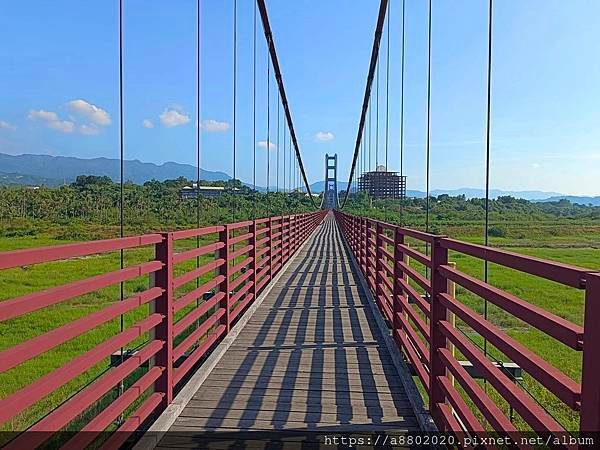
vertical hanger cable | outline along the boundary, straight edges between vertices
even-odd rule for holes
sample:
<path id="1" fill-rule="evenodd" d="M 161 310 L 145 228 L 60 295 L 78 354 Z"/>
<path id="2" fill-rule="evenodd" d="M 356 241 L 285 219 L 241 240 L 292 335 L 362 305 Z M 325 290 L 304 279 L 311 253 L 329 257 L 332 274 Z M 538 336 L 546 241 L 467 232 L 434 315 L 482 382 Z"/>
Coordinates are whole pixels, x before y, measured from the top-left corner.
<path id="1" fill-rule="evenodd" d="M 385 164 L 386 170 L 389 170 L 388 165 L 388 159 L 389 137 L 389 87 L 390 65 L 390 19 L 391 21 L 390 12 L 390 3 L 388 3 L 387 20 L 387 41 L 386 76 L 386 114 L 385 131 L 386 135 L 385 140 Z"/>
<path id="2" fill-rule="evenodd" d="M 231 194 L 232 198 L 231 197 L 232 222 L 235 222 L 236 218 L 236 196 L 235 192 L 236 172 L 236 152 L 237 148 L 236 133 L 236 120 L 237 116 L 236 112 L 237 100 L 237 0 L 233 0 L 233 76 L 233 121 L 232 125 L 233 141 L 233 183 L 234 183 Z"/>
<path id="3" fill-rule="evenodd" d="M 401 181 L 404 181 L 404 85 L 405 73 L 404 69 L 405 61 L 405 0 L 402 0 L 402 34 L 401 53 L 402 51 L 401 60 L 401 93 L 400 116 L 400 171 Z M 400 225 L 404 227 L 404 202 L 405 196 L 400 201 Z M 406 184 L 405 186 L 405 193 L 406 191 Z"/>
<path id="4" fill-rule="evenodd" d="M 488 13 L 488 50 L 487 73 L 487 99 L 486 122 L 486 164 L 485 171 L 486 171 L 485 180 L 485 246 L 489 246 L 489 219 L 490 197 L 490 169 L 491 147 L 491 86 L 492 64 L 492 56 L 493 4 L 493 0 L 489 0 Z M 487 284 L 489 275 L 489 266 L 487 256 L 484 261 L 484 280 Z M 484 317 L 487 321 L 488 315 L 488 304 L 487 299 L 484 299 Z M 484 352 L 487 357 L 487 339 L 484 339 Z"/>
<path id="5" fill-rule="evenodd" d="M 120 202 L 119 214 L 120 230 L 120 237 L 124 238 L 124 87 L 123 64 L 123 0 L 119 0 L 119 137 L 120 159 L 120 180 L 119 184 Z M 124 289 L 124 283 L 120 282 L 120 301 L 124 301 L 125 294 Z M 124 332 L 124 315 L 120 313 L 119 320 L 120 331 Z M 120 268 L 124 269 L 124 250 L 120 249 Z M 120 346 L 120 361 L 122 365 L 124 361 L 124 348 Z M 124 383 L 122 379 L 119 384 L 119 395 L 122 395 L 124 390 Z"/>

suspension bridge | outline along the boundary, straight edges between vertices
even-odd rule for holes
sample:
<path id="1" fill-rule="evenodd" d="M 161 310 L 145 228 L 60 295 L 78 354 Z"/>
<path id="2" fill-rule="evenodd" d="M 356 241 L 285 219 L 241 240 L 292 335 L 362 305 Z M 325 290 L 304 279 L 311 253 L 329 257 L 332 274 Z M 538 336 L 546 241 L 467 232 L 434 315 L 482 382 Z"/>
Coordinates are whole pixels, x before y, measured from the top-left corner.
<path id="1" fill-rule="evenodd" d="M 377 83 L 379 48 L 389 2 L 380 3 L 364 97 L 346 193 L 338 200 L 337 157 L 326 155 L 325 188 L 320 209 L 311 193 L 294 127 L 264 0 L 258 0 L 255 7 L 260 15 L 290 143 L 290 171 L 293 151 L 296 177 L 301 180 L 316 209 L 309 213 L 272 216 L 186 229 L 0 253 L 0 271 L 70 260 L 141 249 L 152 255 L 147 260 L 0 302 L 0 321 L 9 334 L 11 321 L 93 292 L 142 278 L 150 280 L 146 287 L 110 305 L 30 339 L 18 341 L 0 351 L 0 372 L 5 373 L 132 311 L 117 333 L 39 376 L 32 375 L 22 387 L 0 399 L 0 423 L 13 432 L 5 448 L 18 449 L 52 445 L 76 450 L 90 446 L 106 448 L 243 448 L 250 440 L 258 444 L 281 439 L 300 448 L 306 443 L 325 446 L 324 435 L 364 435 L 368 446 L 409 446 L 423 444 L 461 446 L 494 432 L 512 447 L 528 447 L 530 432 L 548 439 L 557 447 L 573 447 L 564 436 L 585 436 L 600 431 L 600 350 L 594 344 L 600 340 L 600 272 L 508 251 L 436 234 L 349 214 L 343 210 L 359 174 L 367 167 L 364 138 L 373 81 Z M 463 256 L 557 284 L 585 295 L 584 323 L 580 326 L 472 275 L 452 262 Z M 582 379 L 573 379 L 460 300 L 456 290 L 468 291 L 550 338 L 568 351 L 579 352 L 583 361 Z M 100 365 L 106 366 L 87 386 L 73 393 L 25 429 L 11 429 L 11 423 L 30 408 L 43 407 L 45 399 L 65 389 L 69 382 Z M 577 415 L 579 430 L 567 430 L 522 384 L 523 373 L 547 390 L 555 403 Z M 497 360 L 481 344 L 482 340 L 498 349 L 509 361 Z M 422 441 L 386 441 L 403 436 L 430 438 Z M 529 429 L 516 428 L 512 414 L 517 414 Z M 197 244 L 183 250 L 177 244 L 187 240 Z M 491 66 L 492 4 L 490 0 L 490 61 Z M 189 283 L 196 283 L 192 289 L 181 291 Z"/>

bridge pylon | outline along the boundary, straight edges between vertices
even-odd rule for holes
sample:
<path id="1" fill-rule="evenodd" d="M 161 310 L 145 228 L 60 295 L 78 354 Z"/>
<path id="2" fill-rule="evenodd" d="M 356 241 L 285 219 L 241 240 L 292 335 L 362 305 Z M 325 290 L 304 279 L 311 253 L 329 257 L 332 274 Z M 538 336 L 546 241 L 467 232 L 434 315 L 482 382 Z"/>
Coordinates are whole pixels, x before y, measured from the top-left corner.
<path id="1" fill-rule="evenodd" d="M 337 209 L 339 205 L 337 183 L 337 154 L 332 155 L 326 154 L 325 157 L 325 185 L 323 195 L 322 209 Z"/>

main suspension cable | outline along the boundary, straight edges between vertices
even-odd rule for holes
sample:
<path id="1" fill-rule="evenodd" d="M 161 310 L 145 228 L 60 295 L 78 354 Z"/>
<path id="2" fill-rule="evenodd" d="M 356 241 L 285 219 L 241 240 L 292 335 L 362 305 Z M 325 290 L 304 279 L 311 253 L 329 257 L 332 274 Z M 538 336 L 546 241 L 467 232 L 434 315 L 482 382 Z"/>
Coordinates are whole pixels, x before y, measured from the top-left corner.
<path id="1" fill-rule="evenodd" d="M 348 180 L 349 180 L 345 194 L 340 209 L 345 207 L 349 194 L 351 181 L 355 171 L 360 144 L 363 132 L 369 100 L 371 92 L 372 81 L 378 58 L 382 31 L 386 15 L 388 0 L 380 0 L 380 4 L 375 32 L 371 57 L 361 112 L 358 131 L 355 143 L 355 148 Z"/>
<path id="2" fill-rule="evenodd" d="M 262 21 L 265 36 L 269 50 L 277 83 L 289 130 L 300 172 L 306 188 L 307 193 L 315 210 L 317 206 L 311 191 L 306 174 L 292 119 L 288 101 L 284 86 L 279 63 L 276 51 L 273 37 L 269 21 L 265 0 L 257 0 L 258 5 Z"/>

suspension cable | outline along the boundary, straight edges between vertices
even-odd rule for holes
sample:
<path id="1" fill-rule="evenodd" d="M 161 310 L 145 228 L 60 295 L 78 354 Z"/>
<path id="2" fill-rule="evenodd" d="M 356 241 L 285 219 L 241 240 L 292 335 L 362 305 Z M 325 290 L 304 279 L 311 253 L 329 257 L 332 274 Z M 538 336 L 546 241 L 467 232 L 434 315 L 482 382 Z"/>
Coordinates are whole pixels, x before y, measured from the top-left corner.
<path id="1" fill-rule="evenodd" d="M 196 136 L 196 187 L 197 191 L 196 196 L 196 227 L 200 229 L 201 211 L 200 204 L 201 198 L 200 194 L 201 150 L 201 0 L 197 0 L 196 13 L 196 25 L 197 29 L 196 54 L 196 113 L 197 117 Z M 198 234 L 196 237 L 196 247 L 200 248 L 201 238 Z M 196 256 L 196 268 L 200 268 L 200 256 Z M 200 287 L 200 277 L 196 277 L 196 287 Z M 200 298 L 196 298 L 196 306 L 198 307 L 200 302 Z M 200 320 L 196 320 L 196 329 L 200 325 Z"/>
<path id="2" fill-rule="evenodd" d="M 488 50 L 487 73 L 487 99 L 486 122 L 486 140 L 485 195 L 485 246 L 489 246 L 489 215 L 490 193 L 490 178 L 491 134 L 491 82 L 492 58 L 493 0 L 489 0 L 488 23 Z M 488 271 L 489 267 L 487 253 L 484 262 L 484 281 L 488 283 Z M 484 318 L 487 319 L 488 315 L 488 301 L 484 298 Z M 484 352 L 487 356 L 487 340 L 484 338 Z"/>
<path id="3" fill-rule="evenodd" d="M 368 171 L 371 171 L 373 166 L 372 165 L 372 104 L 371 106 L 370 101 L 369 99 L 368 114 L 368 121 L 369 119 L 368 128 L 368 146 L 369 158 Z"/>
<path id="4" fill-rule="evenodd" d="M 235 214 L 236 200 L 235 188 L 236 176 L 236 152 L 237 148 L 236 133 L 236 117 L 237 95 L 237 0 L 233 0 L 233 119 L 232 123 L 233 143 L 233 183 L 231 196 L 232 222 L 235 222 L 236 218 Z"/>
<path id="5" fill-rule="evenodd" d="M 197 121 L 198 123 L 196 129 L 196 160 L 197 164 L 196 171 L 197 200 L 196 205 L 196 225 L 199 229 L 201 216 L 200 199 L 201 149 L 201 0 L 197 0 L 197 9 L 196 13 L 197 29 L 196 56 L 197 60 L 196 73 L 197 78 L 196 81 L 196 107 Z M 199 267 L 200 260 L 198 256 L 196 259 L 197 267 Z M 200 236 L 197 236 L 197 245 L 199 248 L 200 240 Z M 199 284 L 199 277 L 197 281 Z"/>
<path id="6" fill-rule="evenodd" d="M 387 18 L 387 41 L 386 76 L 386 114 L 385 131 L 386 135 L 385 140 L 385 161 L 386 171 L 389 171 L 388 164 L 389 135 L 389 87 L 390 65 L 390 20 L 391 22 L 390 7 L 391 9 L 390 3 L 388 3 Z"/>
<path id="7" fill-rule="evenodd" d="M 380 0 L 380 4 L 379 8 L 378 17 L 374 38 L 369 69 L 361 113 L 357 135 L 355 143 L 355 148 L 348 180 L 349 182 L 340 209 L 344 208 L 348 198 L 350 187 L 350 182 L 352 179 L 356 165 L 361 137 L 362 137 L 369 100 L 375 67 L 378 59 L 381 37 L 387 9 L 388 0 Z"/>
<path id="8" fill-rule="evenodd" d="M 282 171 L 282 190 L 285 194 L 286 190 L 285 187 L 286 165 L 286 155 L 287 151 L 286 138 L 286 131 L 287 129 L 285 123 L 283 125 L 283 133 L 282 140 L 283 150 Z"/>
<path id="9" fill-rule="evenodd" d="M 256 148 L 257 144 L 256 137 L 256 78 L 257 70 L 256 72 L 257 50 L 257 10 L 256 3 L 254 3 L 253 22 L 253 140 L 252 144 L 253 152 L 253 219 L 256 220 L 257 216 L 257 195 L 256 172 Z"/>
<path id="10" fill-rule="evenodd" d="M 427 119 L 426 142 L 426 232 L 429 232 L 429 218 L 430 196 L 430 135 L 431 113 L 431 46 L 432 38 L 431 34 L 432 26 L 432 0 L 429 0 L 428 23 L 428 65 L 427 88 Z"/>
<path id="11" fill-rule="evenodd" d="M 271 215 L 270 192 L 270 144 L 271 146 L 270 137 L 270 56 L 267 52 L 267 116 L 266 143 L 265 145 L 267 158 L 266 173 L 266 183 L 267 201 L 269 216 Z"/>
<path id="12" fill-rule="evenodd" d="M 378 169 L 379 163 L 379 102 L 380 104 L 379 97 L 379 93 L 380 65 L 378 59 L 376 70 L 376 118 L 375 120 L 376 124 L 375 139 L 375 171 L 379 170 Z"/>
<path id="13" fill-rule="evenodd" d="M 276 192 L 279 192 L 279 153 L 280 139 L 279 141 L 280 135 L 280 103 L 278 100 L 277 107 L 277 122 L 276 145 Z"/>
<path id="14" fill-rule="evenodd" d="M 404 227 L 404 201 L 406 197 L 406 184 L 404 181 L 404 107 L 404 85 L 405 73 L 404 69 L 405 61 L 405 0 L 402 0 L 402 38 L 401 49 L 402 53 L 401 58 L 401 94 L 400 117 L 400 169 L 401 183 L 404 183 L 404 187 L 405 191 L 404 198 L 401 198 L 400 203 L 400 225 Z"/>
<path id="15" fill-rule="evenodd" d="M 123 0 L 119 0 L 119 135 L 120 157 L 120 181 L 119 185 L 120 195 L 120 237 L 124 238 L 124 90 L 123 59 Z M 124 301 L 125 294 L 124 289 L 124 283 L 120 282 L 120 301 Z M 124 250 L 120 249 L 120 265 L 121 271 L 124 267 Z M 119 317 L 120 332 L 124 331 L 124 316 L 122 313 Z M 122 395 L 124 391 L 124 380 L 119 381 L 119 395 Z M 120 346 L 120 361 L 122 365 L 124 361 L 124 348 Z"/>
<path id="16" fill-rule="evenodd" d="M 284 86 L 279 63 L 276 51 L 273 37 L 269 21 L 265 0 L 257 0 L 258 5 L 262 21 L 265 36 L 271 57 L 273 67 L 279 90 L 289 129 L 290 135 L 293 145 L 298 163 L 299 169 L 305 185 L 307 193 L 311 200 L 313 206 L 316 210 L 317 206 L 312 194 L 306 174 L 292 119 L 288 101 Z"/>

